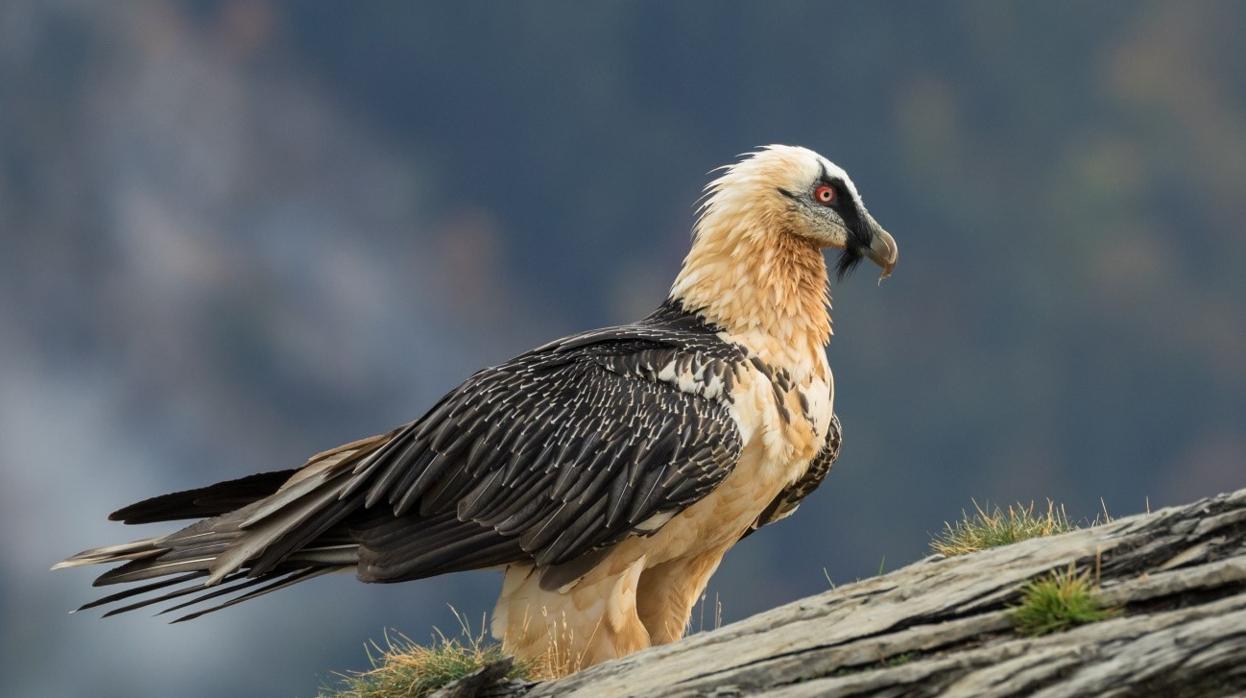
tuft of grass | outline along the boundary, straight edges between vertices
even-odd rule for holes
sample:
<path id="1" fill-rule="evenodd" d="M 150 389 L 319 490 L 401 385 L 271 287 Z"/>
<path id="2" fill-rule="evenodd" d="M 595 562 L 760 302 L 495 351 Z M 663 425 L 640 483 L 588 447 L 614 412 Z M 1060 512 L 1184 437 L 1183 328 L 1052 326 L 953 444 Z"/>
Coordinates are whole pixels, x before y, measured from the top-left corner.
<path id="1" fill-rule="evenodd" d="M 1011 505 L 1006 510 L 995 507 L 987 510 L 974 503 L 975 511 L 973 515 L 964 512 L 962 520 L 954 523 L 945 523 L 944 531 L 933 539 L 930 545 L 932 551 L 949 557 L 966 554 L 1034 538 L 1055 535 L 1074 530 L 1078 527 L 1069 520 L 1063 507 L 1057 507 L 1048 499 L 1046 510 L 1040 512 L 1032 501 L 1029 505 Z"/>
<path id="2" fill-rule="evenodd" d="M 1075 626 L 1105 620 L 1118 614 L 1118 609 L 1107 608 L 1099 601 L 1088 570 L 1078 575 L 1073 564 L 1066 571 L 1058 570 L 1043 578 L 1029 582 L 1022 590 L 1022 600 L 1011 609 L 1010 617 L 1015 630 L 1022 635 L 1037 636 L 1065 630 Z"/>
<path id="3" fill-rule="evenodd" d="M 455 612 L 461 632 L 451 638 L 436 628 L 430 645 L 420 645 L 401 633 L 386 631 L 383 645 L 374 641 L 365 646 L 371 667 L 364 671 L 338 675 L 340 686 L 321 690 L 320 698 L 423 698 L 440 688 L 485 667 L 508 658 L 500 646 L 485 640 L 483 626 L 480 633 L 474 634 L 465 618 Z M 505 678 L 533 680 L 535 672 L 533 666 L 516 661 Z"/>

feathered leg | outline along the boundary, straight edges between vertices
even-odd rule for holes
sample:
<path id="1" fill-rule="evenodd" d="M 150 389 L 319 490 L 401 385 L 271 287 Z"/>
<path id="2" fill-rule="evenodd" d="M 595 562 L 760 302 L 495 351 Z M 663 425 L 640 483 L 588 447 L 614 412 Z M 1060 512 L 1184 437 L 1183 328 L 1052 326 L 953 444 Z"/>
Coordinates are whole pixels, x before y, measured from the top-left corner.
<path id="1" fill-rule="evenodd" d="M 588 584 L 577 584 L 568 590 L 543 590 L 539 582 L 540 575 L 530 566 L 514 565 L 507 568 L 502 593 L 497 604 L 492 622 L 492 634 L 503 642 L 503 650 L 519 659 L 535 662 L 539 670 L 551 676 L 563 676 L 595 664 L 636 652 L 649 646 L 649 634 L 637 614 L 636 603 L 637 586 L 646 561 L 641 557 L 619 573 L 605 577 Z"/>
<path id="2" fill-rule="evenodd" d="M 639 618 L 647 629 L 653 645 L 665 644 L 682 638 L 689 622 L 692 610 L 726 552 L 726 547 L 720 547 L 695 555 L 670 561 L 646 570 L 641 576 L 636 600 Z"/>

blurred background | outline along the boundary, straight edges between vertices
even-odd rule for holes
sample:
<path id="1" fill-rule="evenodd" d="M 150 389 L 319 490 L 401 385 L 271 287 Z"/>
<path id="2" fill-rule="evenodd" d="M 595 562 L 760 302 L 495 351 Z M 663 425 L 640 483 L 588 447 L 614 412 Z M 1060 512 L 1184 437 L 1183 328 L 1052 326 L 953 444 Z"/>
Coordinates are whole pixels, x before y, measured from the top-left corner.
<path id="1" fill-rule="evenodd" d="M 91 596 L 92 569 L 48 574 L 51 563 L 83 548 L 151 534 L 104 521 L 109 510 L 150 495 L 300 463 L 313 452 L 411 420 L 471 372 L 561 334 L 636 318 L 661 302 L 687 247 L 694 203 L 709 171 L 760 143 L 809 145 L 846 168 L 903 251 L 896 275 L 879 288 L 868 270 L 834 286 L 836 336 L 829 351 L 847 440 L 834 473 L 796 516 L 748 539 L 730 554 L 709 589 L 729 621 L 886 569 L 923 557 L 930 535 L 977 502 L 1058 501 L 1076 518 L 1137 512 L 1246 486 L 1246 234 L 1246 5 L 1237 2 L 851 3 L 764 2 L 326 3 L 7 0 L 0 13 L 0 668 L 8 696 L 312 696 L 334 671 L 365 667 L 363 644 L 391 626 L 422 641 L 434 626 L 455 627 L 448 602 L 476 620 L 492 606 L 500 575 L 486 571 L 382 588 L 329 577 L 181 626 L 137 615 L 103 621 L 64 613 Z"/>

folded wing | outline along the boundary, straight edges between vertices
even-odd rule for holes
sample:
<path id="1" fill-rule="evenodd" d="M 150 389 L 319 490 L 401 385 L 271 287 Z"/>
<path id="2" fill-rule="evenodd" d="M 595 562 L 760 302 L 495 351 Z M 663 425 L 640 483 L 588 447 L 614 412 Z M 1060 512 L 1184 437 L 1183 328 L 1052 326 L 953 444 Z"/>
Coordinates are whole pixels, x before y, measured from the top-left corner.
<path id="1" fill-rule="evenodd" d="M 571 342 L 534 352 L 505 365 L 479 373 L 394 439 L 386 452 L 358 466 L 347 492 L 359 492 L 370 511 L 383 506 L 384 514 L 354 529 L 361 546 L 359 576 L 367 581 L 396 581 L 461 569 L 529 561 L 543 567 L 561 565 L 634 534 L 648 533 L 644 524 L 657 515 L 678 511 L 710 492 L 734 466 L 742 442 L 724 400 L 705 398 L 703 389 L 722 382 L 732 368 L 724 361 L 634 336 L 589 342 Z"/>

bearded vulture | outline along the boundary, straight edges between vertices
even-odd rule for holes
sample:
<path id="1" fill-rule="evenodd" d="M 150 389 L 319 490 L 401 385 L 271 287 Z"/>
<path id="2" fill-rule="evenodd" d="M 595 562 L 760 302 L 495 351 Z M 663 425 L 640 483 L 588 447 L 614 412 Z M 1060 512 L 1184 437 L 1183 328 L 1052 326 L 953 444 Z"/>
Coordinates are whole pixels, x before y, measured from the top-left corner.
<path id="1" fill-rule="evenodd" d="M 55 567 L 121 563 L 99 576 L 95 585 L 137 584 L 81 607 L 113 606 L 108 615 L 169 601 L 183 621 L 329 572 L 353 571 L 362 582 L 398 582 L 463 570 L 502 569 L 505 577 L 490 627 L 508 653 L 567 672 L 682 637 L 695 602 L 728 549 L 751 531 L 790 514 L 826 475 L 840 448 L 840 428 L 833 410 L 834 386 L 825 351 L 832 333 L 825 248 L 837 249 L 840 278 L 866 256 L 889 275 L 898 258 L 895 240 L 869 215 L 853 183 L 841 168 L 806 148 L 774 145 L 746 155 L 707 186 L 689 252 L 666 301 L 644 320 L 558 339 L 473 375 L 410 424 L 315 455 L 301 468 L 264 473 L 137 502 L 109 516 L 127 524 L 197 519 L 173 534 L 83 551 Z"/>

